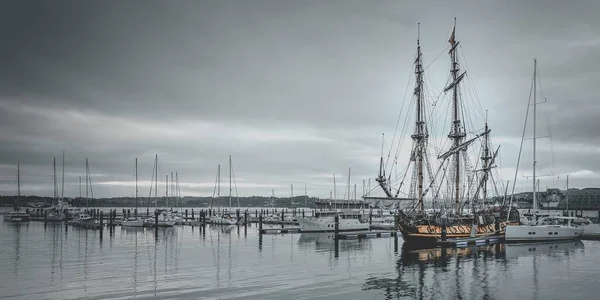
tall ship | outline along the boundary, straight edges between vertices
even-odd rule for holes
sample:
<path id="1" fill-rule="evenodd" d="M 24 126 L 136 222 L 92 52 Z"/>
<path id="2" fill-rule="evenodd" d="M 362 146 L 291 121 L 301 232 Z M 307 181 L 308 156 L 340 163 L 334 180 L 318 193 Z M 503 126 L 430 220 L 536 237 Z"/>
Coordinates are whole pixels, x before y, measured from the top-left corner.
<path id="1" fill-rule="evenodd" d="M 504 236 L 506 223 L 519 222 L 518 210 L 511 208 L 507 200 L 493 203 L 490 196 L 490 188 L 499 196 L 498 188 L 494 176 L 498 177 L 494 169 L 499 147 L 493 149 L 490 139 L 491 130 L 487 123 L 487 111 L 484 118 L 475 118 L 474 113 L 481 105 L 467 103 L 463 98 L 467 95 L 476 95 L 475 91 L 461 88 L 461 84 L 466 77 L 466 71 L 462 71 L 458 57 L 459 43 L 456 39 L 456 20 L 449 40 L 450 72 L 448 82 L 437 98 L 428 100 L 425 93 L 432 91 L 432 85 L 426 85 L 424 65 L 419 36 L 417 38 L 417 51 L 414 63 L 415 86 L 405 122 L 399 117 L 397 124 L 409 124 L 409 119 L 414 118 L 414 130 L 411 136 L 412 142 L 409 157 L 404 169 L 400 169 L 398 162 L 402 162 L 401 151 L 406 125 L 400 130 L 396 129 L 390 151 L 384 164 L 383 140 L 379 171 L 376 180 L 384 195 L 380 200 L 396 200 L 400 202 L 396 227 L 402 234 L 406 244 L 419 247 L 436 246 L 447 239 L 460 238 L 475 238 L 493 235 Z M 445 134 L 449 128 L 447 137 L 438 137 L 432 140 L 433 144 L 430 148 L 430 134 Z M 484 123 L 477 126 L 476 119 L 485 119 Z M 392 179 L 393 168 L 398 175 Z M 444 103 L 443 95 L 451 100 Z M 435 124 L 443 128 L 433 128 Z"/>

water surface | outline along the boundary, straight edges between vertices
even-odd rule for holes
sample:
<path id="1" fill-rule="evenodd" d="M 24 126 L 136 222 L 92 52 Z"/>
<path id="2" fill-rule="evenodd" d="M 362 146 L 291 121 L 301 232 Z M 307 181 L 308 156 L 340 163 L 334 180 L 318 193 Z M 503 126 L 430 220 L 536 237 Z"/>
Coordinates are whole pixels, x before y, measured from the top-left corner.
<path id="1" fill-rule="evenodd" d="M 599 292 L 600 243 L 591 241 L 537 245 L 501 245 L 456 249 L 410 250 L 403 246 L 400 237 L 397 252 L 392 238 L 340 241 L 338 258 L 330 233 L 270 235 L 259 237 L 256 227 L 207 227 L 204 235 L 198 227 L 182 226 L 166 229 L 130 229 L 117 227 L 112 234 L 107 228 L 100 239 L 100 232 L 35 222 L 24 224 L 0 222 L 0 299 L 144 299 L 149 298 L 172 299 L 570 299 L 596 299 Z"/>

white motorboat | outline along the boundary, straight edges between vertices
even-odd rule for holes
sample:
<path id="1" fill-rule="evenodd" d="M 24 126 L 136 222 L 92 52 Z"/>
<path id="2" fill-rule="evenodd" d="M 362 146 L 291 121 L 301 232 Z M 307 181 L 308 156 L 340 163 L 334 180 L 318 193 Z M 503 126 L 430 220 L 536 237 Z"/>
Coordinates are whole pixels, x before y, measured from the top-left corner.
<path id="1" fill-rule="evenodd" d="M 361 215 L 358 213 L 353 211 L 333 210 L 328 210 L 326 211 L 319 211 L 315 212 L 315 216 L 313 217 L 298 218 L 297 220 L 300 226 L 300 232 L 331 232 L 335 231 L 335 216 L 339 216 L 339 231 L 364 231 L 369 230 L 370 227 L 368 223 L 361 222 Z"/>
<path id="2" fill-rule="evenodd" d="M 85 213 L 79 213 L 79 214 L 75 216 L 73 222 L 78 225 L 89 225 L 93 224 L 95 220 L 92 217 Z"/>
<path id="3" fill-rule="evenodd" d="M 579 240 L 583 234 L 584 228 L 583 226 L 577 226 L 572 222 L 578 218 L 571 217 L 551 216 L 541 218 L 533 225 L 506 225 L 505 240 L 506 242 L 559 241 Z"/>

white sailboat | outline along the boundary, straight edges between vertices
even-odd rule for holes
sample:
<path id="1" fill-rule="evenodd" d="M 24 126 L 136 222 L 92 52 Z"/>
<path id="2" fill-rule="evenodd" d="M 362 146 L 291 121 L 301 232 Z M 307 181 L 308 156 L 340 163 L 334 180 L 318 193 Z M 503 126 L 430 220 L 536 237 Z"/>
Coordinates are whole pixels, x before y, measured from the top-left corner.
<path id="1" fill-rule="evenodd" d="M 159 209 L 157 204 L 158 202 L 158 192 L 157 194 L 158 186 L 158 156 L 156 153 L 155 160 L 153 176 L 155 187 L 154 185 L 155 199 L 155 217 L 152 217 L 146 220 L 145 225 L 153 227 L 153 226 L 164 227 L 171 227 L 175 225 L 175 221 L 173 217 L 170 212 L 165 209 Z M 166 194 L 168 200 L 168 178 L 166 183 L 167 189 Z M 164 204 L 168 206 L 168 203 Z M 158 223 L 155 222 L 158 221 Z"/>
<path id="2" fill-rule="evenodd" d="M 540 181 L 536 181 L 536 110 L 537 62 L 534 58 L 533 93 L 533 171 L 533 218 L 531 223 L 523 225 L 506 225 L 505 238 L 506 242 L 552 241 L 559 240 L 571 240 L 580 239 L 583 233 L 583 227 L 575 225 L 573 221 L 577 218 L 558 216 L 547 216 L 539 218 L 537 198 L 536 191 Z M 514 189 L 514 180 L 513 182 L 513 191 Z"/>
<path id="3" fill-rule="evenodd" d="M 223 225 L 234 225 L 238 224 L 239 220 L 237 220 L 236 216 L 227 210 L 225 210 L 221 213 L 218 209 L 217 215 L 212 217 L 210 220 L 212 224 Z M 231 154 L 229 157 L 229 210 L 232 206 L 232 169 Z M 218 166 L 217 183 L 217 200 L 220 209 L 220 165 Z M 238 204 L 239 207 L 239 201 Z"/>
<path id="4" fill-rule="evenodd" d="M 56 172 L 56 161 L 54 157 L 53 162 L 53 178 L 54 192 L 53 197 L 54 201 L 53 206 L 48 209 L 47 216 L 45 219 L 48 222 L 61 222 L 64 218 L 63 211 L 61 207 L 62 202 L 62 198 L 63 197 L 59 198 L 58 193 L 58 186 Z M 63 194 L 64 192 L 64 150 L 63 153 L 63 180 L 62 184 L 63 188 Z"/>
<path id="5" fill-rule="evenodd" d="M 73 222 L 77 225 L 89 225 L 95 223 L 95 220 L 85 212 L 80 212 L 74 216 Z M 91 179 L 88 160 L 86 157 L 86 206 L 89 207 L 89 197 L 90 193 L 93 201 L 93 191 L 91 183 Z"/>
<path id="6" fill-rule="evenodd" d="M 135 217 L 130 217 L 122 221 L 121 224 L 122 227 L 143 227 L 145 221 L 141 218 Z M 137 157 L 135 160 L 135 196 L 136 208 L 138 205 L 138 183 L 137 162 Z"/>
<path id="7" fill-rule="evenodd" d="M 30 216 L 27 212 L 22 212 L 20 206 L 20 185 L 21 187 L 20 180 L 20 164 L 18 164 L 17 173 L 17 198 L 15 202 L 14 210 L 4 215 L 3 218 L 4 221 L 19 222 L 27 222 L 31 220 Z"/>

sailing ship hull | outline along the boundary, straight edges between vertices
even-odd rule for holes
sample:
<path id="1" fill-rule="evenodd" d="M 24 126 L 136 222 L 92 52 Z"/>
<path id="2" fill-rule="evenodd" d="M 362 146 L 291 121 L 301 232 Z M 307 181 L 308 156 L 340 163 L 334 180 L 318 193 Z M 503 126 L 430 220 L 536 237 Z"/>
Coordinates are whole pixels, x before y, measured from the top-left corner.
<path id="1" fill-rule="evenodd" d="M 397 228 L 402 234 L 404 243 L 419 247 L 436 247 L 443 241 L 442 234 L 442 225 L 428 225 L 408 226 L 399 222 L 397 224 Z M 504 236 L 504 228 L 507 222 L 501 222 L 499 225 L 499 229 L 497 232 L 495 224 L 481 225 L 476 225 L 476 232 L 474 237 L 478 238 L 488 236 L 495 235 L 501 238 Z M 446 228 L 446 239 L 451 239 L 468 238 L 473 237 L 471 234 L 472 227 L 469 225 L 448 225 Z"/>
<path id="2" fill-rule="evenodd" d="M 417 216 L 407 216 L 404 212 L 400 211 L 396 224 L 397 230 L 401 232 L 405 243 L 417 247 L 434 247 L 439 245 L 443 241 L 442 233 L 445 228 L 445 239 L 477 238 L 495 235 L 502 239 L 504 238 L 507 225 L 518 224 L 519 216 L 517 209 L 511 209 L 509 220 L 505 221 L 507 213 L 503 210 L 480 212 L 477 218 L 469 217 L 463 217 L 458 220 L 448 220 L 445 225 L 439 223 L 433 220 Z M 470 224 L 476 223 L 475 226 Z"/>

